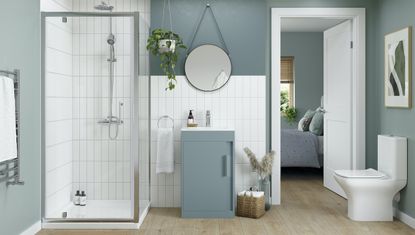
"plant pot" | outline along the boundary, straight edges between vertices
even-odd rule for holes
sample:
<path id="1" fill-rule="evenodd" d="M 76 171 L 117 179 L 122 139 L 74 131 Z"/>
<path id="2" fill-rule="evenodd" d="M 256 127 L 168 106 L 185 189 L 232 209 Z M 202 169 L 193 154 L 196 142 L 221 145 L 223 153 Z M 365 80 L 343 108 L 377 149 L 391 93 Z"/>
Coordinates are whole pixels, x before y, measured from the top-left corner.
<path id="1" fill-rule="evenodd" d="M 258 182 L 259 186 L 259 190 L 264 192 L 265 206 L 265 210 L 268 211 L 271 207 L 270 189 L 270 183 L 269 176 L 268 176 L 263 179 L 260 176 Z"/>
<path id="2" fill-rule="evenodd" d="M 159 41 L 159 52 L 161 53 L 174 52 L 175 50 L 176 42 L 175 40 L 167 39 L 163 39 Z"/>

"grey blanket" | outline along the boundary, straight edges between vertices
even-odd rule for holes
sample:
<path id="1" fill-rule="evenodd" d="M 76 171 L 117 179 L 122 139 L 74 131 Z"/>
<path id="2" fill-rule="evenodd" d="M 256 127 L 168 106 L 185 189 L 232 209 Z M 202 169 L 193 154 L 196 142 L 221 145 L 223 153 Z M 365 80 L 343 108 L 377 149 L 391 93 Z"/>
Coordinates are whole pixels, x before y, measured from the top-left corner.
<path id="1" fill-rule="evenodd" d="M 321 160 L 318 152 L 319 148 L 318 137 L 310 132 L 305 132 L 299 131 L 295 129 L 283 129 L 281 132 L 281 167 L 311 167 L 320 168 L 322 165 L 322 160 Z"/>

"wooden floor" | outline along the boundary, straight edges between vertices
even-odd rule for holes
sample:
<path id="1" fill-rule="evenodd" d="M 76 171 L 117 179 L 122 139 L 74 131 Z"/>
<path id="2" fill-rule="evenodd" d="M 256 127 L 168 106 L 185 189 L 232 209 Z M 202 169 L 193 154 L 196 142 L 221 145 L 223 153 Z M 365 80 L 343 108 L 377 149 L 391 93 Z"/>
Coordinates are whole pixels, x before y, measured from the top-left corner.
<path id="1" fill-rule="evenodd" d="M 390 222 L 355 222 L 347 219 L 347 203 L 344 199 L 325 189 L 322 185 L 321 173 L 314 171 L 298 169 L 293 171 L 283 171 L 282 180 L 282 202 L 281 206 L 275 206 L 260 219 L 237 218 L 231 219 L 181 219 L 179 209 L 155 208 L 151 209 L 140 230 L 136 231 L 128 230 L 108 231 L 110 230 L 99 231 L 91 230 L 87 231 L 83 230 L 73 231 L 43 230 L 37 234 L 41 235 L 93 235 L 97 234 L 108 235 L 175 234 L 210 234 L 214 235 L 237 234 L 255 235 L 270 234 L 319 234 L 336 235 L 371 234 L 375 235 L 410 234 L 415 234 L 415 230 L 398 221 Z"/>

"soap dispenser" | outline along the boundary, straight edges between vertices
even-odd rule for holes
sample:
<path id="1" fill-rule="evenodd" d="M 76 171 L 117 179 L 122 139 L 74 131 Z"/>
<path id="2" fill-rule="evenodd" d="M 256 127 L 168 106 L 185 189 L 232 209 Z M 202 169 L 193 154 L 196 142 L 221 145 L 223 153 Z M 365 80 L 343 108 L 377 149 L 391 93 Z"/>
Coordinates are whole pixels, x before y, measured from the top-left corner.
<path id="1" fill-rule="evenodd" d="M 81 193 L 79 203 L 80 201 L 79 205 L 82 206 L 86 206 L 86 202 L 87 200 L 85 191 L 82 191 Z"/>
<path id="2" fill-rule="evenodd" d="M 74 206 L 75 205 L 80 205 L 80 197 L 81 195 L 79 190 L 77 190 L 75 195 L 73 199 Z"/>
<path id="3" fill-rule="evenodd" d="M 195 124 L 194 119 L 194 117 L 192 111 L 194 110 L 190 110 L 189 113 L 187 123 L 188 127 L 190 127 L 194 125 Z"/>

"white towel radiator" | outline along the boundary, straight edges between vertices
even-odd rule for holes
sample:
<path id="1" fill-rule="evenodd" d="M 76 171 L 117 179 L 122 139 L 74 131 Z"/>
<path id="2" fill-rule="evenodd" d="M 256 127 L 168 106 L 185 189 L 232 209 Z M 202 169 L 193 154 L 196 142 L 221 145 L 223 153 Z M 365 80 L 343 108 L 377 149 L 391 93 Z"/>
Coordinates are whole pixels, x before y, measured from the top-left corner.
<path id="1" fill-rule="evenodd" d="M 4 75 L 13 79 L 14 83 L 15 102 L 16 108 L 15 107 L 16 115 L 16 132 L 17 152 L 17 156 L 16 158 L 0 162 L 0 183 L 5 182 L 7 186 L 10 185 L 22 185 L 25 183 L 20 180 L 20 121 L 20 70 L 13 70 L 15 71 L 0 70 L 0 75 Z"/>

